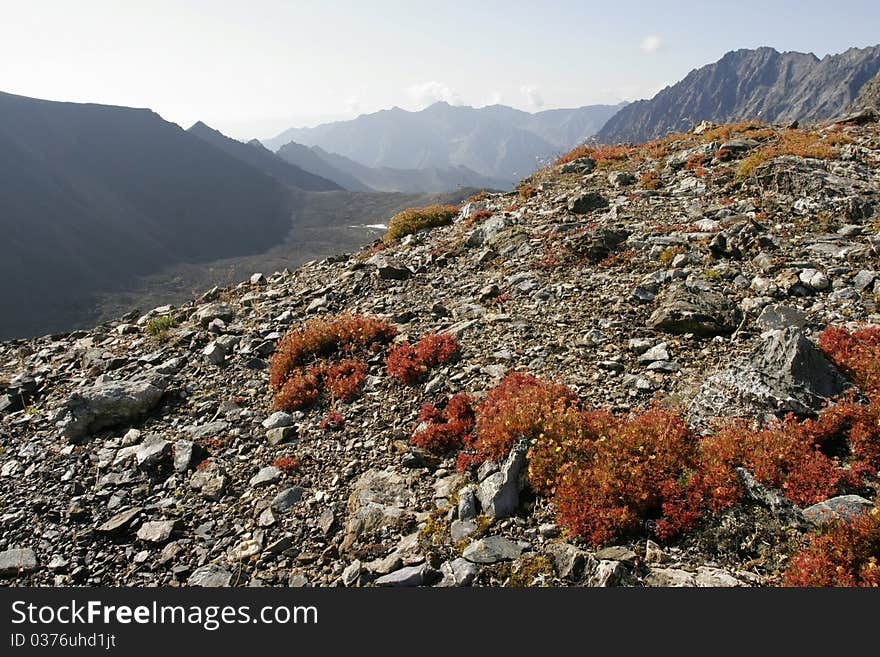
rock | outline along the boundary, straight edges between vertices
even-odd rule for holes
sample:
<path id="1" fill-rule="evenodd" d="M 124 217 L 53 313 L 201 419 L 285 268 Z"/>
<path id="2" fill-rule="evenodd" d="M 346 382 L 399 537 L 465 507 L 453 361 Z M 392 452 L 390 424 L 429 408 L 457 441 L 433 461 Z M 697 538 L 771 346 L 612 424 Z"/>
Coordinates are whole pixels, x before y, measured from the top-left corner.
<path id="1" fill-rule="evenodd" d="M 208 361 L 215 365 L 220 365 L 225 361 L 227 354 L 226 349 L 217 341 L 213 341 L 206 346 L 202 352 Z"/>
<path id="2" fill-rule="evenodd" d="M 333 530 L 336 523 L 335 515 L 332 509 L 326 508 L 320 514 L 317 521 L 318 527 L 324 535 L 329 535 Z"/>
<path id="3" fill-rule="evenodd" d="M 341 578 L 341 580 L 344 586 L 349 587 L 358 582 L 360 578 L 362 570 L 362 565 L 360 560 L 356 559 L 344 569 Z"/>
<path id="4" fill-rule="evenodd" d="M 644 578 L 646 586 L 668 588 L 697 587 L 694 574 L 684 570 L 673 568 L 652 568 Z"/>
<path id="5" fill-rule="evenodd" d="M 14 548 L 0 551 L 0 576 L 16 576 L 30 573 L 36 571 L 38 567 L 36 556 L 34 550 L 30 548 Z"/>
<path id="6" fill-rule="evenodd" d="M 500 536 L 489 536 L 473 542 L 466 547 L 462 556 L 470 562 L 482 564 L 489 564 L 517 559 L 524 549 L 516 543 Z"/>
<path id="7" fill-rule="evenodd" d="M 304 490 L 300 487 L 294 486 L 285 489 L 277 494 L 273 499 L 271 503 L 271 508 L 279 513 L 283 513 L 289 510 L 303 498 Z"/>
<path id="8" fill-rule="evenodd" d="M 592 575 L 589 577 L 588 584 L 591 587 L 612 587 L 622 585 L 628 577 L 629 572 L 625 566 L 619 561 L 599 561 Z"/>
<path id="9" fill-rule="evenodd" d="M 163 543 L 169 540 L 176 526 L 176 521 L 149 521 L 142 524 L 136 535 L 139 540 L 151 543 Z"/>
<path id="10" fill-rule="evenodd" d="M 63 405 L 61 411 L 61 418 L 58 424 L 63 436 L 71 441 L 75 441 L 101 429 L 138 419 L 154 407 L 163 395 L 163 389 L 147 381 L 134 380 L 132 381 L 112 381 L 96 384 L 73 393 Z"/>
<path id="11" fill-rule="evenodd" d="M 207 327 L 214 319 L 219 319 L 225 322 L 230 322 L 233 318 L 234 314 L 230 306 L 222 303 L 210 303 L 199 308 L 195 314 L 195 321 L 203 327 Z"/>
<path id="12" fill-rule="evenodd" d="M 348 502 L 348 516 L 344 538 L 341 549 L 348 549 L 362 533 L 371 532 L 383 527 L 396 526 L 404 515 L 404 510 L 409 494 L 409 488 L 404 478 L 390 470 L 371 469 L 362 474 L 354 484 Z"/>
<path id="13" fill-rule="evenodd" d="M 636 562 L 638 558 L 635 552 L 623 546 L 610 546 L 601 549 L 594 553 L 594 558 L 605 561 L 619 561 L 625 563 L 632 564 Z"/>
<path id="14" fill-rule="evenodd" d="M 648 539 L 646 543 L 645 558 L 645 562 L 649 564 L 656 564 L 663 563 L 669 560 L 669 556 L 661 549 L 659 545 L 652 540 Z"/>
<path id="15" fill-rule="evenodd" d="M 842 495 L 815 504 L 803 510 L 803 515 L 807 520 L 820 527 L 839 520 L 848 521 L 872 509 L 874 505 L 871 501 L 857 495 Z"/>
<path id="16" fill-rule="evenodd" d="M 584 174 L 589 173 L 595 169 L 596 165 L 596 161 L 589 157 L 582 157 L 567 163 L 560 165 L 559 169 L 560 173 L 567 174 L 575 173 L 578 174 Z"/>
<path id="17" fill-rule="evenodd" d="M 262 468 L 250 479 L 249 484 L 252 487 L 257 487 L 266 486 L 276 482 L 281 478 L 282 472 L 277 467 L 271 466 L 267 466 Z"/>
<path id="18" fill-rule="evenodd" d="M 479 483 L 476 494 L 484 514 L 488 517 L 498 519 L 507 517 L 513 514 L 519 505 L 519 496 L 524 484 L 522 480 L 523 471 L 526 461 L 527 444 L 523 443 L 513 448 L 499 471 L 489 476 Z"/>
<path id="19" fill-rule="evenodd" d="M 458 519 L 462 521 L 472 520 L 477 517 L 477 496 L 476 498 L 477 489 L 475 485 L 469 484 L 460 489 L 458 493 L 458 504 L 457 511 Z"/>
<path id="20" fill-rule="evenodd" d="M 135 456 L 138 467 L 145 470 L 153 468 L 159 465 L 166 457 L 170 455 L 172 449 L 171 444 L 160 436 L 155 434 L 147 437 L 137 448 L 135 452 Z"/>
<path id="21" fill-rule="evenodd" d="M 246 561 L 255 557 L 262 552 L 262 546 L 259 540 L 252 539 L 245 539 L 240 542 L 228 552 L 228 559 L 231 563 Z"/>
<path id="22" fill-rule="evenodd" d="M 185 430 L 193 440 L 201 440 L 218 437 L 224 434 L 229 427 L 229 423 L 223 420 L 216 420 L 205 424 L 188 426 Z"/>
<path id="23" fill-rule="evenodd" d="M 457 559 L 443 563 L 441 567 L 441 572 L 443 576 L 443 580 L 440 586 L 453 586 L 466 587 L 471 585 L 474 580 L 479 574 L 480 570 L 479 566 L 463 558 L 457 558 Z"/>
<path id="24" fill-rule="evenodd" d="M 379 278 L 385 280 L 405 280 L 412 276 L 412 270 L 398 260 L 393 258 L 388 257 L 380 253 L 373 256 L 366 261 L 366 263 L 375 267 Z"/>
<path id="25" fill-rule="evenodd" d="M 619 188 L 619 187 L 628 186 L 634 184 L 637 179 L 632 173 L 624 171 L 613 171 L 608 176 L 608 183 Z"/>
<path id="26" fill-rule="evenodd" d="M 571 239 L 568 244 L 570 250 L 573 256 L 594 263 L 600 262 L 606 258 L 626 241 L 630 234 L 628 230 L 618 229 L 597 228 L 584 233 Z"/>
<path id="27" fill-rule="evenodd" d="M 795 528 L 805 529 L 807 525 L 802 512 L 796 507 L 779 491 L 765 486 L 756 480 L 752 474 L 743 468 L 736 468 L 736 474 L 743 487 L 746 497 L 768 508 L 774 517 L 782 523 Z"/>
<path id="28" fill-rule="evenodd" d="M 578 582 L 582 580 L 587 574 L 591 574 L 596 567 L 597 563 L 591 555 L 571 544 L 563 542 L 551 542 L 544 548 L 546 553 L 552 561 L 556 573 L 560 578 Z"/>
<path id="29" fill-rule="evenodd" d="M 690 333 L 701 336 L 722 335 L 732 333 L 739 325 L 740 315 L 736 306 L 725 297 L 715 293 L 697 290 L 678 284 L 670 287 L 660 300 L 658 307 L 648 320 L 648 327 L 674 334 Z"/>
<path id="30" fill-rule="evenodd" d="M 298 435 L 297 427 L 287 426 L 288 427 L 274 428 L 266 432 L 267 442 L 273 446 L 293 441 Z"/>
<path id="31" fill-rule="evenodd" d="M 584 192 L 570 199 L 568 203 L 568 210 L 576 214 L 585 214 L 594 210 L 608 207 L 609 204 L 606 198 L 600 194 L 595 192 Z"/>
<path id="32" fill-rule="evenodd" d="M 669 355 L 666 342 L 663 342 L 647 350 L 638 357 L 638 362 L 643 363 L 652 363 L 656 361 L 666 361 L 669 359 Z"/>
<path id="33" fill-rule="evenodd" d="M 181 439 L 174 443 L 173 450 L 173 462 L 175 471 L 181 473 L 188 471 L 193 465 L 200 454 L 201 450 L 196 444 L 189 440 Z"/>
<path id="34" fill-rule="evenodd" d="M 470 233 L 466 241 L 467 246 L 472 247 L 478 247 L 492 244 L 500 232 L 506 227 L 507 223 L 504 217 L 500 215 L 494 215 L 484 222 Z"/>
<path id="35" fill-rule="evenodd" d="M 295 422 L 294 416 L 289 413 L 282 411 L 276 411 L 263 421 L 262 424 L 263 428 L 270 430 L 289 427 L 293 426 Z"/>
<path id="36" fill-rule="evenodd" d="M 232 581 L 232 573 L 215 564 L 207 564 L 195 570 L 190 576 L 187 581 L 187 585 L 193 587 L 229 587 Z"/>
<path id="37" fill-rule="evenodd" d="M 227 478 L 217 467 L 211 467 L 204 470 L 198 470 L 191 476 L 190 483 L 191 488 L 197 490 L 207 499 L 213 501 L 218 501 L 226 490 Z"/>
<path id="38" fill-rule="evenodd" d="M 853 279 L 853 286 L 860 291 L 865 290 L 872 286 L 877 277 L 877 272 L 869 270 L 860 270 Z"/>
<path id="39" fill-rule="evenodd" d="M 103 523 L 96 528 L 97 532 L 105 534 L 114 534 L 122 531 L 128 528 L 134 519 L 143 511 L 143 507 L 135 507 L 119 512 Z"/>
<path id="40" fill-rule="evenodd" d="M 756 320 L 756 325 L 763 330 L 779 330 L 791 327 L 799 328 L 803 328 L 806 323 L 806 314 L 798 309 L 783 305 L 773 304 L 764 307 Z"/>
<path id="41" fill-rule="evenodd" d="M 403 568 L 378 578 L 375 582 L 376 586 L 399 587 L 410 587 L 428 585 L 436 581 L 438 574 L 427 564 Z"/>
<path id="42" fill-rule="evenodd" d="M 763 344 L 759 344 L 748 358 L 737 361 L 730 367 L 708 378 L 691 404 L 689 418 L 694 422 L 700 422 L 712 417 L 760 417 L 762 413 L 781 415 L 792 412 L 803 417 L 819 410 L 830 399 L 838 397 L 848 388 L 847 382 L 821 351 L 795 327 L 771 332 Z"/>
<path id="43" fill-rule="evenodd" d="M 453 541 L 457 543 L 467 538 L 476 532 L 479 527 L 478 523 L 472 519 L 467 520 L 454 520 L 450 526 L 450 533 Z"/>
<path id="44" fill-rule="evenodd" d="M 745 586 L 742 582 L 725 570 L 717 568 L 705 566 L 699 566 L 695 578 L 696 586 L 716 588 L 725 587 L 736 587 Z"/>

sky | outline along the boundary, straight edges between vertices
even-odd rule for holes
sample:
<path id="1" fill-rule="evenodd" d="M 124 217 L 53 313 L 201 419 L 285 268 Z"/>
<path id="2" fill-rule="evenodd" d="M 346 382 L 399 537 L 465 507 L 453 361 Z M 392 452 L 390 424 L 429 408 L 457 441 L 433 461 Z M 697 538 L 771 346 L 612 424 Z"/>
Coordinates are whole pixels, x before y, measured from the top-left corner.
<path id="1" fill-rule="evenodd" d="M 410 1 L 210 0 L 0 0 L 0 91 L 53 100 L 147 107 L 185 128 L 200 120 L 238 139 L 271 137 L 289 127 L 302 127 L 396 106 L 415 111 L 439 100 L 478 107 L 498 102 L 530 111 L 646 98 L 733 49 L 767 46 L 822 55 L 880 43 L 880 1 L 815 0 L 602 2 L 559 0 Z"/>

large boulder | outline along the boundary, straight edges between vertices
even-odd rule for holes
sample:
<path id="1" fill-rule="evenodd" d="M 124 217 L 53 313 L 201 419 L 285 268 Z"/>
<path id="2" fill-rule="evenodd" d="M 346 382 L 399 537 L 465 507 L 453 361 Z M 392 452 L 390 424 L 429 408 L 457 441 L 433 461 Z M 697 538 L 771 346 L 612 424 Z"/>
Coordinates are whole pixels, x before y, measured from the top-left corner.
<path id="1" fill-rule="evenodd" d="M 673 284 L 660 299 L 658 307 L 648 320 L 648 327 L 673 334 L 684 334 L 689 333 L 701 336 L 709 336 L 729 334 L 736 330 L 741 318 L 740 312 L 732 302 L 721 294 L 681 284 Z"/>
<path id="2" fill-rule="evenodd" d="M 841 395 L 848 387 L 846 380 L 817 347 L 798 328 L 790 327 L 768 333 L 764 342 L 755 349 L 750 356 L 737 362 L 706 380 L 694 399 L 690 411 L 692 420 L 698 421 L 714 417 L 739 417 L 752 418 L 768 414 L 781 416 L 791 412 L 801 416 L 808 416 L 819 410 L 828 400 Z"/>
<path id="3" fill-rule="evenodd" d="M 409 487 L 404 477 L 390 470 L 371 469 L 361 475 L 353 486 L 348 502 L 348 516 L 345 533 L 341 549 L 345 550 L 351 547 L 362 534 L 373 532 L 385 527 L 398 525 L 407 513 L 407 505 L 410 494 Z"/>
<path id="4" fill-rule="evenodd" d="M 64 437 L 73 442 L 103 428 L 130 422 L 139 418 L 156 406 L 164 392 L 158 383 L 142 380 L 113 381 L 96 384 L 73 393 L 60 409 L 58 425 Z"/>

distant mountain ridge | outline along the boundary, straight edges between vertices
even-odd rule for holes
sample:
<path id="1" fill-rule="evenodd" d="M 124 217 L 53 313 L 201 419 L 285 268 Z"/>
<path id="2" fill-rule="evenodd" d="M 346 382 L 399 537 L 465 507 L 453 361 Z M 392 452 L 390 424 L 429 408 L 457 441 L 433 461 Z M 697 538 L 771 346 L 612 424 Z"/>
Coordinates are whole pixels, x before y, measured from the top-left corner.
<path id="1" fill-rule="evenodd" d="M 610 118 L 595 137 L 604 143 L 647 141 L 671 132 L 683 131 L 703 119 L 722 123 L 753 119 L 775 122 L 797 120 L 808 123 L 830 118 L 845 112 L 857 97 L 862 86 L 880 71 L 880 45 L 866 48 L 852 48 L 842 53 L 820 59 L 810 53 L 780 52 L 768 47 L 727 52 L 719 61 L 694 70 L 678 83 L 661 91 L 651 99 L 632 103 Z"/>
<path id="2" fill-rule="evenodd" d="M 420 111 L 410 112 L 397 107 L 359 116 L 355 119 L 300 129 L 292 128 L 271 139 L 264 140 L 264 144 L 276 151 L 291 141 L 339 155 L 369 168 L 405 170 L 434 169 L 438 171 L 468 169 L 482 176 L 507 181 L 509 185 L 529 174 L 550 158 L 592 136 L 621 106 L 599 105 L 531 113 L 500 105 L 475 108 L 438 102 Z"/>
<path id="3" fill-rule="evenodd" d="M 423 193 L 431 194 L 457 190 L 468 187 L 492 190 L 504 190 L 512 187 L 512 181 L 481 175 L 463 166 L 442 168 L 433 166 L 416 169 L 396 169 L 388 167 L 368 167 L 343 156 L 328 152 L 316 146 L 311 148 L 291 141 L 278 151 L 279 157 L 297 166 L 326 177 L 350 191 L 365 191 Z"/>
<path id="4" fill-rule="evenodd" d="M 266 148 L 257 140 L 243 143 L 229 137 L 199 121 L 189 128 L 188 132 L 237 159 L 250 165 L 286 185 L 307 191 L 329 191 L 343 189 L 340 185 L 314 174 L 284 160 Z"/>
<path id="5" fill-rule="evenodd" d="M 93 291 L 116 288 L 134 277 L 177 262 L 195 262 L 259 252 L 283 239 L 290 229 L 291 190 L 271 177 L 212 146 L 147 109 L 55 102 L 0 93 L 0 241 L 0 277 L 6 285 L 0 300 L 0 338 L 70 327 L 59 319 L 65 308 L 75 311 Z"/>

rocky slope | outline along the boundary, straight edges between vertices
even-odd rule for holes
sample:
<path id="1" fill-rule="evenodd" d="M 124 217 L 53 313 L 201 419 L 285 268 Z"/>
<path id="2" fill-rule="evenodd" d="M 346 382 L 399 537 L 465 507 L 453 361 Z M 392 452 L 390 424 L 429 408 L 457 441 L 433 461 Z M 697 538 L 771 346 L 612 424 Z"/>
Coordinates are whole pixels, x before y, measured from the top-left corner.
<path id="1" fill-rule="evenodd" d="M 880 71 L 874 77 L 861 88 L 859 95 L 854 104 L 853 109 L 858 110 L 872 108 L 876 109 L 880 107 Z"/>
<path id="2" fill-rule="evenodd" d="M 729 52 L 716 62 L 694 70 L 678 83 L 661 91 L 651 99 L 632 103 L 610 118 L 595 137 L 600 143 L 639 142 L 687 129 L 703 120 L 722 122 L 757 119 L 769 122 L 813 122 L 841 116 L 857 96 L 860 88 L 880 70 L 880 45 L 862 49 L 853 48 L 839 54 L 818 59 L 815 55 L 795 52 L 779 52 L 771 48 L 745 49 Z"/>
<path id="3" fill-rule="evenodd" d="M 747 586 L 774 584 L 819 512 L 793 505 L 743 471 L 744 498 L 677 539 L 660 542 L 650 526 L 597 547 L 561 532 L 552 503 L 523 486 L 523 457 L 516 447 L 505 460 L 458 473 L 454 460 L 415 450 L 408 444 L 422 405 L 461 391 L 480 396 L 513 370 L 526 370 L 570 386 L 586 407 L 606 406 L 622 412 L 645 406 L 654 397 L 679 408 L 698 429 L 717 415 L 767 416 L 790 410 L 807 414 L 848 384 L 814 347 L 817 333 L 830 324 L 878 321 L 879 272 L 880 132 L 876 123 L 824 126 L 812 132 L 702 126 L 693 134 L 633 149 L 594 152 L 531 176 L 517 192 L 487 196 L 464 205 L 452 224 L 353 254 L 345 254 L 214 291 L 195 302 L 124 317 L 89 331 L 0 344 L 0 548 L 0 584 L 305 586 L 520 585 Z M 413 387 L 388 377 L 380 354 L 369 357 L 365 391 L 349 403 L 303 411 L 273 412 L 266 367 L 281 336 L 304 321 L 345 311 L 380 316 L 397 325 L 401 339 L 439 330 L 457 336 L 462 354 Z M 875 490 L 825 505 L 839 513 L 871 504 Z"/>

